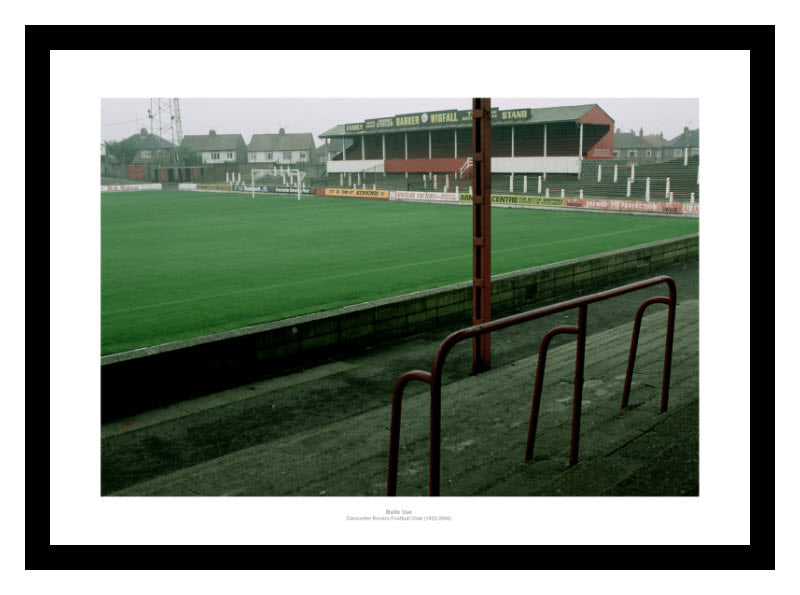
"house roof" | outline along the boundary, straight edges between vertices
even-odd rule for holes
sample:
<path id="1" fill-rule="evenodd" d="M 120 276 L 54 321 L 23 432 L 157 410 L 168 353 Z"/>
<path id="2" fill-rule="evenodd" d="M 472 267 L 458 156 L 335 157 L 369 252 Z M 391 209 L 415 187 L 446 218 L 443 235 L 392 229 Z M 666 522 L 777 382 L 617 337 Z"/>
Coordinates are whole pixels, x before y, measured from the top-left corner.
<path id="1" fill-rule="evenodd" d="M 172 148 L 174 146 L 170 142 L 156 135 L 147 132 L 146 129 L 141 129 L 139 133 L 134 134 L 126 139 L 131 141 L 136 150 L 142 150 L 168 148 Z"/>
<path id="2" fill-rule="evenodd" d="M 267 151 L 314 150 L 314 141 L 312 133 L 280 133 L 276 134 L 254 134 L 248 146 L 248 151 Z"/>
<path id="3" fill-rule="evenodd" d="M 643 137 L 645 141 L 655 148 L 659 148 L 664 146 L 668 141 L 663 136 L 663 134 L 659 135 L 646 135 Z"/>
<path id="4" fill-rule="evenodd" d="M 647 142 L 644 138 L 632 133 L 614 133 L 614 149 L 641 148 L 653 148 L 653 145 Z"/>
<path id="5" fill-rule="evenodd" d="M 665 146 L 672 147 L 682 147 L 699 148 L 699 129 L 695 129 L 693 130 L 686 130 L 682 133 L 669 141 Z"/>
<path id="6" fill-rule="evenodd" d="M 198 151 L 217 151 L 233 149 L 238 149 L 245 144 L 241 134 L 209 134 L 207 135 L 186 135 L 183 137 L 182 146 L 187 146 Z"/>

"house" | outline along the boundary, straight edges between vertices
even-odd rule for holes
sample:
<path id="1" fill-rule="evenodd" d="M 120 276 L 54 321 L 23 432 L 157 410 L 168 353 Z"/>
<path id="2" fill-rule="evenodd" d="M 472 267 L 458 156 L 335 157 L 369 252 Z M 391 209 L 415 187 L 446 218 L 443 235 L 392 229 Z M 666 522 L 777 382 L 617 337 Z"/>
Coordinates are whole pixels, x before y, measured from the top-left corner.
<path id="1" fill-rule="evenodd" d="M 245 163 L 247 159 L 247 147 L 241 134 L 217 134 L 213 129 L 206 135 L 185 135 L 181 144 L 200 153 L 203 164 L 230 164 Z"/>
<path id="2" fill-rule="evenodd" d="M 624 133 L 618 128 L 614 135 L 614 158 L 625 159 L 632 163 L 642 163 L 658 161 L 662 160 L 662 155 L 661 151 L 654 143 L 644 136 L 642 127 L 638 135 L 632 130 L 628 133 Z M 649 138 L 655 135 L 648 135 Z"/>
<path id="3" fill-rule="evenodd" d="M 665 144 L 664 148 L 667 153 L 666 159 L 675 159 L 684 157 L 684 152 L 688 150 L 690 156 L 699 154 L 699 128 L 691 130 L 686 126 L 682 134 L 677 136 Z"/>
<path id="4" fill-rule="evenodd" d="M 660 148 L 664 146 L 668 141 L 664 137 L 662 131 L 658 135 L 654 134 L 646 135 L 643 136 L 644 140 L 656 148 Z"/>
<path id="5" fill-rule="evenodd" d="M 277 134 L 254 134 L 247 148 L 247 163 L 266 163 L 280 165 L 311 164 L 316 150 L 312 133 L 286 133 L 282 127 Z"/>
<path id="6" fill-rule="evenodd" d="M 109 142 L 108 146 L 104 143 L 101 148 L 101 175 L 139 180 L 152 179 L 155 167 L 175 167 L 177 158 L 176 149 L 172 143 L 156 135 L 148 133 L 144 127 L 139 132 L 118 142 Z"/>
<path id="7" fill-rule="evenodd" d="M 655 160 L 660 162 L 668 158 L 664 149 L 664 147 L 668 141 L 664 137 L 662 131 L 658 135 L 654 134 L 643 136 L 644 140 L 654 147 Z"/>
<path id="8" fill-rule="evenodd" d="M 147 132 L 146 128 L 142 128 L 138 134 L 135 134 L 125 140 L 130 141 L 136 152 L 129 164 L 134 165 L 159 164 L 174 164 L 176 157 L 175 147 L 172 143 L 156 135 Z"/>

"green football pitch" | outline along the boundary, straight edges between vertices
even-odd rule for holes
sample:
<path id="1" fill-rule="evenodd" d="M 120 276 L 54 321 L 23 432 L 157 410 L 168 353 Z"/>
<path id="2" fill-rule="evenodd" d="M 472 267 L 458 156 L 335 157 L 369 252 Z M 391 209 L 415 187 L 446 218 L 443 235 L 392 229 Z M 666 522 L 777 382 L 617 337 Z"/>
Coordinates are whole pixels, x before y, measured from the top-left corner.
<path id="1" fill-rule="evenodd" d="M 472 274 L 472 213 L 470 207 L 323 197 L 256 196 L 228 194 L 155 191 L 101 195 L 102 326 L 101 353 L 107 354 L 174 341 L 469 280 Z M 698 232 L 698 219 L 497 208 L 492 210 L 492 274 L 497 274 Z"/>

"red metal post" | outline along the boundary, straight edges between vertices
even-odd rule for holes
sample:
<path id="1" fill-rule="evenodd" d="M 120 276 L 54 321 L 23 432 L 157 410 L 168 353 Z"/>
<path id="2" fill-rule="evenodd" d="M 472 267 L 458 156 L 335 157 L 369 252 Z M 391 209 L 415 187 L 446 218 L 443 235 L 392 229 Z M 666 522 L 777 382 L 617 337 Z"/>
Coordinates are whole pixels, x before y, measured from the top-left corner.
<path id="1" fill-rule="evenodd" d="M 402 406 L 402 398 L 405 387 L 411 380 L 418 380 L 431 385 L 432 379 L 430 373 L 418 370 L 414 370 L 403 375 L 396 384 L 394 389 L 392 402 L 390 430 L 389 461 L 387 483 L 387 496 L 396 496 L 399 450 L 400 425 Z"/>
<path id="2" fill-rule="evenodd" d="M 577 343 L 576 366 L 574 382 L 573 405 L 572 432 L 569 465 L 572 466 L 578 462 L 578 454 L 580 435 L 580 426 L 584 376 L 587 321 L 587 312 L 588 308 L 587 304 L 581 304 L 579 308 Z"/>
<path id="3" fill-rule="evenodd" d="M 668 284 L 669 290 L 668 321 L 666 338 L 664 366 L 662 378 L 662 390 L 660 408 L 660 413 L 667 412 L 669 394 L 674 332 L 676 307 L 677 301 L 676 288 L 674 282 Z"/>
<path id="4" fill-rule="evenodd" d="M 491 321 L 491 265 L 490 261 L 491 247 L 491 100 L 487 98 L 473 98 L 473 167 L 474 173 L 473 196 L 473 326 Z M 486 333 L 473 338 L 473 373 L 478 373 L 490 369 L 490 334 Z"/>
<path id="5" fill-rule="evenodd" d="M 441 382 L 432 385 L 431 395 L 430 418 L 430 444 L 429 467 L 429 496 L 440 496 L 441 452 Z"/>
<path id="6" fill-rule="evenodd" d="M 540 345 L 538 361 L 535 380 L 533 400 L 524 460 L 527 462 L 532 458 L 542 392 L 547 353 L 551 339 L 559 334 L 569 333 L 576 334 L 580 331 L 577 326 L 561 326 L 550 330 L 544 337 Z"/>
<path id="7" fill-rule="evenodd" d="M 620 408 L 624 409 L 628 406 L 631 387 L 632 385 L 632 376 L 634 368 L 643 314 L 645 310 L 649 305 L 657 303 L 670 304 L 670 299 L 662 297 L 656 297 L 649 299 L 642 303 L 636 313 L 630 348 L 622 399 Z M 668 338 L 668 349 L 671 349 L 671 342 Z M 667 357 L 665 354 L 665 362 Z"/>

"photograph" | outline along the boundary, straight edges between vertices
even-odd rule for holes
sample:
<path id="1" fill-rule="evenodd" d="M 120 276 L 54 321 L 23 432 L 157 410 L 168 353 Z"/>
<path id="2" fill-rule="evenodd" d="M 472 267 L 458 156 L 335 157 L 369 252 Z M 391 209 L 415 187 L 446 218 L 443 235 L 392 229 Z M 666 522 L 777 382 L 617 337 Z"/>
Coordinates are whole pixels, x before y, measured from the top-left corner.
<path id="1" fill-rule="evenodd" d="M 100 102 L 101 414 L 101 496 L 106 497 L 156 496 L 379 497 L 393 496 L 534 497 L 699 496 L 699 239 L 702 173 L 698 98 L 403 97 L 181 98 L 112 97 Z M 399 506 L 386 513 L 408 521 L 421 520 Z"/>

